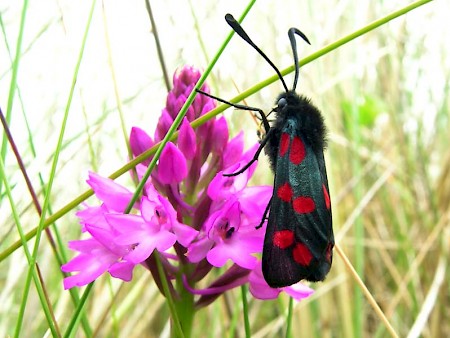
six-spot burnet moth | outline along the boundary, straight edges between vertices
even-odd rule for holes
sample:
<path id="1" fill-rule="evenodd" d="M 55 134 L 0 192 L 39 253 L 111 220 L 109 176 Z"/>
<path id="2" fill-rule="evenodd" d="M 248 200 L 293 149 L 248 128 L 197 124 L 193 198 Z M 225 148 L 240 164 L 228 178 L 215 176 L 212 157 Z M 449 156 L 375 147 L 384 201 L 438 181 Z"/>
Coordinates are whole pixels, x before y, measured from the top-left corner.
<path id="1" fill-rule="evenodd" d="M 289 90 L 279 70 L 270 60 L 252 41 L 232 15 L 228 14 L 224 17 L 227 22 L 239 36 L 253 47 L 272 67 L 278 75 L 286 91 L 279 95 L 272 111 L 275 115 L 275 122 L 270 125 L 266 115 L 260 109 L 232 103 L 210 95 L 209 96 L 240 109 L 259 112 L 266 133 L 260 142 L 260 146 L 251 161 L 240 170 L 227 176 L 236 176 L 248 169 L 258 158 L 264 148 L 275 176 L 273 194 L 259 227 L 264 223 L 269 212 L 262 257 L 262 269 L 266 282 L 272 287 L 282 287 L 294 284 L 303 279 L 314 282 L 323 280 L 331 268 L 334 243 L 330 197 L 323 150 L 326 145 L 326 130 L 323 118 L 319 110 L 305 97 L 295 93 L 299 72 L 295 33 L 308 43 L 307 37 L 296 28 L 289 29 L 288 34 L 293 52 L 295 71 L 293 89 Z"/>

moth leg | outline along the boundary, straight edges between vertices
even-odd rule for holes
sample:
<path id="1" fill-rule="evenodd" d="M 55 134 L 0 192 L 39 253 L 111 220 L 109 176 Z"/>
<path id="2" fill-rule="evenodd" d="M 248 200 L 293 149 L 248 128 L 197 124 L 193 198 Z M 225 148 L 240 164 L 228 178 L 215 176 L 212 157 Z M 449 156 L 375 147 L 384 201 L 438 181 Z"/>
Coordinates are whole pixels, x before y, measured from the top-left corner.
<path id="1" fill-rule="evenodd" d="M 222 175 L 228 177 L 235 176 L 236 176 L 244 172 L 256 161 L 257 161 L 259 156 L 272 134 L 274 129 L 269 129 L 269 130 L 262 140 L 261 139 L 260 145 L 254 156 L 243 168 L 236 172 L 229 174 L 224 174 Z"/>
<path id="2" fill-rule="evenodd" d="M 267 205 L 265 210 L 261 221 L 259 225 L 254 228 L 257 229 L 261 228 L 265 220 L 268 218 L 267 215 L 269 211 L 272 200 L 272 196 L 271 199 L 270 199 L 268 204 Z"/>
<path id="3" fill-rule="evenodd" d="M 238 109 L 257 112 L 260 114 L 265 130 L 268 132 L 270 128 L 270 126 L 265 114 L 262 110 L 263 109 L 243 105 L 230 102 L 205 92 L 199 89 L 195 89 L 196 91 L 197 92 L 201 94 L 216 100 L 222 103 L 227 104 Z"/>
<path id="4" fill-rule="evenodd" d="M 270 137 L 273 130 L 270 126 L 269 122 L 266 116 L 262 110 L 258 108 L 248 106 L 232 103 L 212 95 L 203 91 L 199 89 L 194 89 L 199 93 L 214 99 L 225 104 L 232 106 L 238 109 L 258 112 L 260 114 L 265 131 L 266 129 L 266 134 L 262 140 L 261 139 L 260 145 L 254 156 L 252 160 L 247 163 L 242 169 L 234 173 L 230 174 L 225 174 L 223 175 L 229 177 L 232 176 L 236 176 L 242 173 L 250 167 L 254 162 L 258 160 L 259 155 Z"/>

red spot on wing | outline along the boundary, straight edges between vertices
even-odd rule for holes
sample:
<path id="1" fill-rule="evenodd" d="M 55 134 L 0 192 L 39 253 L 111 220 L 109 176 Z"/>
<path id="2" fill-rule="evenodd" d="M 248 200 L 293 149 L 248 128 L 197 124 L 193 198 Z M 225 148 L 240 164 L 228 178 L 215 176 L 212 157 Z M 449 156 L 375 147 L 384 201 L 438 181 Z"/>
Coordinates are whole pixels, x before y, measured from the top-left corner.
<path id="1" fill-rule="evenodd" d="M 305 147 L 303 142 L 302 141 L 299 137 L 294 137 L 291 148 L 290 153 L 290 160 L 293 164 L 297 165 L 301 163 L 305 157 L 306 153 Z"/>
<path id="2" fill-rule="evenodd" d="M 331 264 L 332 260 L 332 254 L 333 244 L 331 243 L 329 243 L 326 249 L 325 257 L 327 261 Z"/>
<path id="3" fill-rule="evenodd" d="M 330 199 L 329 194 L 324 184 L 323 185 L 323 191 L 325 202 L 325 204 L 327 209 L 330 209 Z"/>
<path id="4" fill-rule="evenodd" d="M 310 251 L 307 246 L 301 243 L 297 243 L 293 250 L 293 255 L 294 261 L 303 266 L 308 266 L 310 263 L 313 257 Z"/>
<path id="5" fill-rule="evenodd" d="M 277 195 L 282 201 L 289 202 L 291 201 L 293 195 L 293 191 L 292 188 L 289 183 L 285 183 L 279 187 L 277 191 Z"/>
<path id="6" fill-rule="evenodd" d="M 290 138 L 289 134 L 286 133 L 282 133 L 280 142 L 279 153 L 280 157 L 283 157 L 286 153 L 288 149 L 289 145 Z"/>
<path id="7" fill-rule="evenodd" d="M 315 205 L 314 200 L 310 197 L 301 196 L 296 198 L 295 198 L 293 202 L 293 207 L 296 212 L 302 214 L 309 213 L 315 210 Z"/>
<path id="8" fill-rule="evenodd" d="M 276 246 L 282 249 L 284 249 L 290 246 L 294 243 L 294 235 L 293 231 L 289 230 L 281 230 L 274 233 L 272 243 Z"/>

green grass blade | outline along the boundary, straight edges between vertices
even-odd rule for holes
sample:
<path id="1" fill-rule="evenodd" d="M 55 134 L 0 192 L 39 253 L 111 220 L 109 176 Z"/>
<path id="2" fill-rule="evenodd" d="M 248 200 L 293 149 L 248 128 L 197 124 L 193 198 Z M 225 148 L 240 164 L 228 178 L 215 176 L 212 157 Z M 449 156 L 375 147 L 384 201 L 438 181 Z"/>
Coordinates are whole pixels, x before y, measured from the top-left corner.
<path id="1" fill-rule="evenodd" d="M 240 287 L 241 291 L 241 298 L 243 310 L 243 315 L 245 332 L 245 336 L 248 338 L 252 337 L 251 336 L 251 331 L 249 317 L 249 313 L 247 297 L 248 288 L 245 284 Z"/>
<path id="2" fill-rule="evenodd" d="M 26 15 L 28 10 L 28 0 L 24 0 L 22 10 L 21 16 L 20 27 L 18 36 L 16 44 L 16 51 L 14 61 L 12 67 L 12 72 L 9 90 L 8 96 L 8 100 L 6 112 L 6 120 L 8 125 L 10 124 L 13 105 L 14 101 L 15 93 L 17 86 L 17 78 L 21 57 L 21 53 L 23 37 L 24 32 L 25 28 Z M 0 153 L 1 160 L 5 162 L 6 152 L 6 146 L 7 142 L 6 135 L 3 135 Z M 0 196 L 2 193 L 2 185 L 0 182 Z"/>
<path id="3" fill-rule="evenodd" d="M 4 169 L 4 164 L 2 159 L 0 157 L 0 175 L 5 186 L 5 191 L 10 203 L 12 213 L 19 235 L 21 239 L 26 258 L 30 267 L 30 274 L 35 284 L 42 307 L 50 329 L 54 337 L 55 336 L 59 336 L 58 330 L 53 320 L 52 312 L 46 298 L 44 290 L 36 270 L 36 263 L 29 250 L 24 234 L 19 215 L 16 209 L 12 194 L 7 177 L 8 177 Z M 28 292 L 31 282 L 31 278 L 26 280 L 21 303 L 17 318 L 14 337 L 19 337 L 23 322 L 26 301 L 28 297 Z"/>

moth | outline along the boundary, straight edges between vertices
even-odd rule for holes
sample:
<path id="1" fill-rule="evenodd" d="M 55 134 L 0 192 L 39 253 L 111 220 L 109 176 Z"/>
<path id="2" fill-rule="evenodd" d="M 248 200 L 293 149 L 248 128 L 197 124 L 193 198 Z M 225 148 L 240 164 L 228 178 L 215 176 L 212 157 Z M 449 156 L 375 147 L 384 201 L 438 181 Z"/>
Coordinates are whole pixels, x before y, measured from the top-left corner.
<path id="1" fill-rule="evenodd" d="M 292 90 L 288 88 L 280 72 L 272 62 L 253 42 L 231 14 L 227 14 L 225 18 L 227 22 L 238 35 L 255 49 L 275 70 L 284 88 L 284 92 L 279 95 L 270 114 L 275 114 L 272 125 L 261 109 L 232 103 L 202 92 L 204 94 L 240 109 L 254 111 L 260 114 L 265 133 L 252 160 L 238 171 L 225 176 L 236 176 L 248 169 L 258 158 L 263 148 L 268 157 L 274 176 L 273 194 L 258 228 L 267 220 L 267 224 L 262 255 L 262 269 L 264 277 L 269 286 L 276 288 L 288 286 L 303 280 L 315 282 L 324 280 L 332 265 L 334 238 L 332 226 L 332 214 L 326 167 L 323 153 L 326 146 L 326 129 L 321 112 L 306 97 L 295 92 L 299 75 L 299 68 L 295 34 L 299 36 L 309 44 L 308 37 L 296 28 L 290 28 L 288 34 L 292 48 L 295 67 L 294 80 Z"/>

